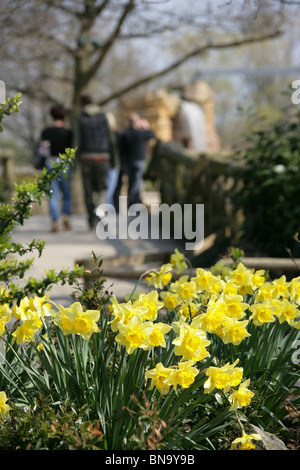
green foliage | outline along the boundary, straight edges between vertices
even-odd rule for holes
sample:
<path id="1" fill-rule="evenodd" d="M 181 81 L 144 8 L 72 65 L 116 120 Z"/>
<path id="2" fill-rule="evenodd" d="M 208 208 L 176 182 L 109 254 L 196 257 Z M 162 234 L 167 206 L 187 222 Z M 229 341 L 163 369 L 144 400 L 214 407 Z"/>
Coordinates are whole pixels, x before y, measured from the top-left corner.
<path id="1" fill-rule="evenodd" d="M 0 418 L 0 450 L 97 450 L 102 438 L 102 434 L 99 430 L 99 422 L 90 422 L 85 419 L 85 409 L 77 411 L 71 405 L 66 402 L 61 404 L 48 403 L 40 397 L 31 407 L 13 405 L 9 416 Z"/>
<path id="2" fill-rule="evenodd" d="M 290 116 L 286 116 L 266 129 L 254 132 L 249 138 L 249 146 L 244 153 L 245 163 L 245 169 L 243 173 L 243 189 L 238 193 L 237 203 L 241 205 L 245 218 L 243 225 L 243 239 L 251 243 L 269 256 L 277 256 L 282 257 L 286 256 L 286 249 L 290 249 L 294 256 L 300 255 L 300 246 L 294 238 L 295 234 L 299 232 L 300 208 L 298 201 L 300 200 L 299 172 L 300 160 L 300 112 Z"/>
<path id="3" fill-rule="evenodd" d="M 1 125 L 3 119 L 5 116 L 9 116 L 13 112 L 18 112 L 20 104 L 21 104 L 21 93 L 17 93 L 14 97 L 8 97 L 5 103 L 0 104 L 0 123 Z M 0 126 L 0 132 L 4 131 L 3 130 L 2 126 Z"/>
<path id="4" fill-rule="evenodd" d="M 74 289 L 72 297 L 75 301 L 79 301 L 86 309 L 95 310 L 103 308 L 109 301 L 110 294 L 104 287 L 106 280 L 103 276 L 103 271 L 102 266 L 103 262 L 102 258 L 97 258 L 93 251 L 91 255 L 90 267 L 85 269 L 82 275 L 83 281 L 82 283 L 80 278 L 74 279 Z"/>
<path id="5" fill-rule="evenodd" d="M 45 241 L 35 240 L 25 245 L 11 241 L 11 234 L 14 228 L 18 225 L 22 225 L 32 214 L 32 204 L 41 204 L 44 197 L 49 197 L 51 194 L 51 185 L 53 180 L 63 174 L 68 166 L 72 163 L 75 153 L 73 149 L 66 149 L 65 155 L 61 155 L 61 162 L 54 163 L 52 168 L 49 170 L 44 169 L 33 181 L 24 181 L 19 184 L 15 184 L 15 194 L 10 204 L 4 202 L 0 206 L 0 283 L 6 287 L 6 291 L 2 290 L 0 294 L 0 303 L 7 303 L 11 304 L 15 300 L 19 301 L 26 296 L 36 293 L 43 296 L 46 291 L 50 289 L 53 284 L 59 283 L 64 284 L 68 283 L 72 285 L 78 277 L 82 275 L 83 269 L 76 265 L 73 271 L 65 270 L 61 270 L 58 274 L 53 270 L 48 271 L 43 279 L 39 281 L 30 277 L 21 288 L 14 280 L 23 279 L 25 275 L 35 259 L 19 260 L 19 258 L 29 253 L 37 252 L 38 256 L 41 257 L 44 247 Z M 17 112 L 21 101 L 21 95 L 17 94 L 14 98 L 9 98 L 4 104 L 0 105 L 0 124 L 4 117 L 9 115 L 13 112 Z"/>

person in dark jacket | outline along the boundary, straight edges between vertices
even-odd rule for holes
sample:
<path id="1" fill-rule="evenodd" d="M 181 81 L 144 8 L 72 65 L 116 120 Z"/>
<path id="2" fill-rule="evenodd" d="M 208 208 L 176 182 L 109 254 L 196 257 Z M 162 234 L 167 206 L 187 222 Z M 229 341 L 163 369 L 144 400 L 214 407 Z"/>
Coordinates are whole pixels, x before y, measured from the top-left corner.
<path id="1" fill-rule="evenodd" d="M 65 127 L 66 110 L 60 106 L 54 106 L 50 109 L 50 113 L 53 119 L 53 125 L 46 128 L 42 131 L 40 139 L 44 145 L 49 144 L 49 155 L 46 161 L 45 165 L 47 169 L 51 169 L 53 161 L 59 161 L 59 154 L 64 154 L 66 148 L 70 148 L 72 145 L 72 131 Z M 51 188 L 52 192 L 52 196 L 49 200 L 49 209 L 52 222 L 52 232 L 58 232 L 60 229 L 60 217 L 62 212 L 63 229 L 67 230 L 71 229 L 70 221 L 71 209 L 71 198 L 70 169 L 69 167 L 64 173 L 54 180 Z M 60 196 L 62 193 L 62 210 L 60 210 Z"/>
<path id="2" fill-rule="evenodd" d="M 108 120 L 105 114 L 97 104 L 94 104 L 89 96 L 83 96 L 81 99 L 82 110 L 78 118 L 78 159 L 81 165 L 81 169 L 85 202 L 88 216 L 88 224 L 91 229 L 95 227 L 99 220 L 96 214 L 97 207 L 102 204 L 106 204 L 108 168 L 114 166 L 114 153 L 113 148 L 114 144 L 111 131 Z"/>
<path id="3" fill-rule="evenodd" d="M 136 113 L 132 113 L 129 117 L 129 127 L 121 135 L 121 142 L 122 151 L 125 161 L 126 170 L 128 175 L 128 201 L 129 207 L 133 204 L 141 202 L 141 188 L 146 166 L 147 143 L 150 139 L 155 138 L 155 134 L 150 128 L 148 120 L 143 119 Z"/>

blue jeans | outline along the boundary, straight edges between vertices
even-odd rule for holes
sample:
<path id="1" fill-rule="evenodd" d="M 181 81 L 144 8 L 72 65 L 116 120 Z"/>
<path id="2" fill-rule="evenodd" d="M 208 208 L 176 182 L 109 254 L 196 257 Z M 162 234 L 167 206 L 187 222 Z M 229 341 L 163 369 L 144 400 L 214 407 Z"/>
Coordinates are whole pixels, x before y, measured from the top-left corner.
<path id="1" fill-rule="evenodd" d="M 65 173 L 61 173 L 61 175 L 53 181 L 51 188 L 52 194 L 51 198 L 49 200 L 49 209 L 50 215 L 53 221 L 57 221 L 60 217 L 60 213 L 69 216 L 71 213 L 71 196 L 70 173 L 69 168 Z M 50 169 L 52 166 L 51 160 L 47 160 L 46 164 L 46 168 Z M 60 196 L 62 193 L 62 208 L 60 211 Z"/>
<path id="2" fill-rule="evenodd" d="M 108 179 L 107 186 L 108 184 L 107 193 L 107 198 L 106 202 L 109 204 L 114 205 L 114 196 L 115 190 L 117 186 L 119 175 L 119 169 L 115 168 L 109 168 L 108 173 Z"/>

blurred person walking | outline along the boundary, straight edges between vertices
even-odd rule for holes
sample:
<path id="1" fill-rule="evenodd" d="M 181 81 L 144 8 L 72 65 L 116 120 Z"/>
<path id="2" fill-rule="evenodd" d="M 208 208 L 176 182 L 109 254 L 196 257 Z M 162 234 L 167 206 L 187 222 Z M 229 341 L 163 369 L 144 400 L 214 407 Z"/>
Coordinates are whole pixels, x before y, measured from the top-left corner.
<path id="1" fill-rule="evenodd" d="M 121 168 L 120 151 L 119 132 L 117 128 L 117 124 L 114 115 L 111 113 L 107 113 L 107 117 L 111 132 L 112 141 L 113 149 L 113 159 L 110 159 L 110 164 L 108 169 L 107 182 L 107 196 L 106 203 L 115 206 L 114 196 L 117 186 L 120 172 Z"/>
<path id="2" fill-rule="evenodd" d="M 124 160 L 124 164 L 128 177 L 128 203 L 129 207 L 133 204 L 141 202 L 141 188 L 146 167 L 147 143 L 150 139 L 155 138 L 155 134 L 150 128 L 149 122 L 145 119 L 142 119 L 136 112 L 129 115 L 129 126 L 121 135 L 121 150 Z"/>
<path id="3" fill-rule="evenodd" d="M 49 170 L 54 162 L 60 161 L 60 154 L 64 154 L 66 148 L 70 148 L 72 145 L 72 131 L 65 126 L 66 110 L 61 106 L 53 106 L 50 110 L 50 114 L 53 120 L 53 125 L 49 126 L 42 130 L 40 139 L 41 145 L 48 146 L 48 156 L 45 162 L 45 167 Z M 66 230 L 71 230 L 70 218 L 71 214 L 71 201 L 70 166 L 54 180 L 51 188 L 52 196 L 49 200 L 49 210 L 52 223 L 52 232 L 58 232 L 60 229 L 60 219 L 62 215 L 63 228 Z M 61 207 L 61 195 L 62 197 L 62 209 Z"/>
<path id="4" fill-rule="evenodd" d="M 97 208 L 100 204 L 105 204 L 107 199 L 107 192 L 108 170 L 115 166 L 115 154 L 114 147 L 115 143 L 111 129 L 107 118 L 105 114 L 97 104 L 93 103 L 91 97 L 84 95 L 81 99 L 81 105 L 82 109 L 78 119 L 78 159 L 81 165 L 81 170 L 85 202 L 88 218 L 88 224 L 91 229 L 95 228 L 99 220 Z"/>

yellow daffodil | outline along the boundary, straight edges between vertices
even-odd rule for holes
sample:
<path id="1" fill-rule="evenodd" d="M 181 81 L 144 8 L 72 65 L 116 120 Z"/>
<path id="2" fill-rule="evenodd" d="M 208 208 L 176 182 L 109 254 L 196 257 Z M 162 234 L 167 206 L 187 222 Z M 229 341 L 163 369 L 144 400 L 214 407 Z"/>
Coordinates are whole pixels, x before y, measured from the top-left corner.
<path id="1" fill-rule="evenodd" d="M 37 316 L 43 318 L 46 316 L 50 316 L 51 304 L 48 302 L 49 298 L 49 294 L 42 297 L 36 295 L 33 297 L 25 297 L 20 301 L 19 305 L 15 305 L 13 308 L 13 313 L 16 319 L 24 321 L 29 320 L 33 320 Z"/>
<path id="2" fill-rule="evenodd" d="M 205 292 L 205 291 L 209 292 L 218 293 L 220 290 L 224 285 L 220 279 L 220 278 L 214 275 L 209 271 L 206 270 L 202 268 L 197 268 L 196 271 L 196 276 L 191 278 L 191 281 L 193 281 L 196 283 L 196 287 L 198 292 Z"/>
<path id="3" fill-rule="evenodd" d="M 251 450 L 255 449 L 255 446 L 252 441 L 255 440 L 261 440 L 262 438 L 260 434 L 255 433 L 251 434 L 247 434 L 243 431 L 242 430 L 242 435 L 240 438 L 236 438 L 232 443 L 230 449 L 230 450 L 234 450 L 238 448 L 240 450 Z"/>
<path id="4" fill-rule="evenodd" d="M 211 312 L 213 311 L 208 311 L 206 312 L 201 314 L 193 318 L 191 325 L 195 328 L 199 328 L 205 331 L 210 333 L 214 333 L 220 329 L 223 325 L 224 319 L 225 318 L 221 311 Z"/>
<path id="5" fill-rule="evenodd" d="M 118 323 L 122 318 L 124 314 L 124 309 L 123 311 L 124 306 L 128 305 L 129 307 L 132 306 L 132 302 L 130 300 L 125 303 L 121 303 L 120 305 L 115 296 L 112 296 L 110 299 L 111 303 L 108 305 L 109 313 L 113 316 L 113 320 L 110 323 L 112 331 L 117 331 L 118 327 L 117 326 Z"/>
<path id="6" fill-rule="evenodd" d="M 293 326 L 295 324 L 295 320 L 299 317 L 300 317 L 300 311 L 297 304 L 294 303 L 285 298 L 285 299 L 279 300 L 275 300 L 271 303 L 276 306 L 276 310 L 274 310 L 274 314 L 278 319 L 280 324 L 286 321 L 288 323 Z"/>
<path id="7" fill-rule="evenodd" d="M 252 271 L 251 278 L 251 282 L 253 290 L 254 290 L 260 287 L 264 284 L 265 280 L 265 270 L 259 270 L 255 271 Z"/>
<path id="8" fill-rule="evenodd" d="M 167 264 L 162 265 L 159 271 L 154 271 L 148 274 L 146 278 L 148 285 L 149 286 L 153 285 L 156 288 L 161 289 L 164 287 L 171 281 L 172 277 L 172 271 L 173 267 L 171 263 L 167 263 Z"/>
<path id="9" fill-rule="evenodd" d="M 238 320 L 242 319 L 245 315 L 245 310 L 249 307 L 249 303 L 243 302 L 243 297 L 240 295 L 236 295 L 232 296 L 228 295 L 224 295 L 224 302 L 226 306 L 226 315 L 232 318 L 237 318 Z"/>
<path id="10" fill-rule="evenodd" d="M 221 338 L 225 345 L 226 344 L 231 343 L 235 345 L 239 345 L 245 338 L 250 336 L 246 329 L 248 324 L 248 320 L 239 320 L 235 318 L 225 317 L 227 318 L 223 320 L 223 324 L 219 331 L 215 331 Z"/>
<path id="11" fill-rule="evenodd" d="M 186 269 L 187 269 L 188 265 L 186 261 L 185 260 L 184 254 L 180 253 L 178 249 L 176 247 L 172 256 L 171 254 L 170 261 L 172 265 L 176 270 L 177 274 L 179 274 Z"/>
<path id="12" fill-rule="evenodd" d="M 164 307 L 169 310 L 175 309 L 178 306 L 179 302 L 176 293 L 168 291 L 164 291 L 160 292 L 160 297 L 162 300 L 164 304 Z"/>
<path id="13" fill-rule="evenodd" d="M 296 303 L 300 303 L 300 276 L 295 278 L 294 278 L 290 281 L 289 288 L 289 292 L 291 300 L 295 301 Z"/>
<path id="14" fill-rule="evenodd" d="M 12 335 L 15 339 L 18 345 L 25 342 L 30 342 L 34 340 L 34 333 L 39 329 L 41 325 L 37 326 L 35 321 L 33 320 L 26 320 L 21 324 L 23 325 L 18 326 L 15 331 L 13 331 Z"/>
<path id="15" fill-rule="evenodd" d="M 81 336 L 88 341 L 92 334 L 100 331 L 96 323 L 99 320 L 100 312 L 95 310 L 89 310 L 85 312 L 78 312 L 77 316 L 74 320 L 73 324 L 75 329 L 75 333 Z"/>
<path id="16" fill-rule="evenodd" d="M 259 287 L 256 293 L 255 298 L 255 303 L 259 303 L 264 302 L 268 300 L 270 301 L 274 298 L 273 291 L 274 293 L 274 288 L 273 284 L 269 282 L 265 282 L 262 286 Z"/>
<path id="17" fill-rule="evenodd" d="M 225 286 L 224 284 L 223 294 L 226 295 L 230 295 L 232 296 L 237 295 L 238 288 L 237 287 L 233 280 L 229 280 L 231 281 L 226 281 Z"/>
<path id="18" fill-rule="evenodd" d="M 212 294 L 219 295 L 221 295 L 222 291 L 223 293 L 225 288 L 225 283 L 223 280 L 219 279 L 215 279 L 215 281 L 211 284 L 209 292 Z"/>
<path id="19" fill-rule="evenodd" d="M 173 386 L 176 391 L 178 385 L 183 388 L 187 388 L 194 382 L 196 375 L 200 372 L 194 365 L 194 361 L 185 361 L 178 363 L 178 367 L 175 369 L 171 369 L 171 372 L 166 380 L 166 383 Z"/>
<path id="20" fill-rule="evenodd" d="M 215 332 L 222 327 L 226 313 L 227 309 L 222 297 L 217 298 L 216 296 L 212 296 L 208 302 L 206 312 L 203 313 L 195 317 L 192 322 L 192 327 L 197 327 L 205 331 L 210 332 Z"/>
<path id="21" fill-rule="evenodd" d="M 83 311 L 82 306 L 79 302 L 75 302 L 66 308 L 60 305 L 58 307 L 58 312 L 52 313 L 52 318 L 55 324 L 61 328 L 64 335 L 73 334 L 77 334 L 88 340 L 94 332 L 100 332 L 96 322 L 100 319 L 100 312 L 97 310 L 91 310 Z"/>
<path id="22" fill-rule="evenodd" d="M 0 416 L 4 416 L 9 413 L 9 412 L 11 408 L 7 403 L 7 397 L 4 391 L 0 391 Z"/>
<path id="23" fill-rule="evenodd" d="M 158 292 L 155 290 L 152 291 L 146 294 L 145 293 L 141 293 L 138 298 L 134 303 L 134 307 L 139 306 L 148 308 L 146 313 L 142 314 L 142 319 L 152 321 L 156 320 L 158 311 L 159 310 L 164 306 L 163 302 L 159 301 L 158 296 Z"/>
<path id="24" fill-rule="evenodd" d="M 19 305 L 15 305 L 13 308 L 13 313 L 16 318 L 16 319 L 24 321 L 29 320 L 33 320 L 33 319 L 36 314 L 36 309 L 33 300 L 35 300 L 31 297 L 25 297 L 20 301 Z"/>
<path id="25" fill-rule="evenodd" d="M 253 293 L 252 272 L 241 263 L 239 263 L 237 267 L 233 270 L 231 271 L 229 275 L 229 279 L 233 280 L 236 285 L 238 289 L 238 293 L 244 296 L 244 295 Z"/>
<path id="26" fill-rule="evenodd" d="M 12 311 L 9 306 L 9 304 L 0 304 L 0 335 L 4 334 L 5 330 L 5 325 L 10 321 L 11 317 Z"/>
<path id="27" fill-rule="evenodd" d="M 195 362 L 200 361 L 209 355 L 208 351 L 205 348 L 211 343 L 206 337 L 206 333 L 202 330 L 192 327 L 186 323 L 182 323 L 178 337 L 174 339 L 172 343 L 175 345 L 174 352 L 176 356 L 182 356 L 182 360 L 191 360 Z"/>
<path id="28" fill-rule="evenodd" d="M 115 297 L 112 297 L 111 300 L 112 304 L 110 306 L 110 312 L 113 317 L 113 319 L 110 323 L 111 328 L 113 332 L 118 331 L 119 327 L 118 325 L 120 322 L 126 324 L 136 315 L 140 315 L 142 317 L 150 312 L 149 311 L 148 307 L 139 305 L 137 301 L 133 303 L 130 299 L 127 302 L 119 303 Z"/>
<path id="29" fill-rule="evenodd" d="M 0 287 L 0 296 L 2 301 L 7 300 L 7 303 L 9 303 L 10 293 L 10 291 L 6 289 L 5 288 L 2 284 Z"/>
<path id="30" fill-rule="evenodd" d="M 115 295 L 112 295 L 109 300 L 110 300 L 110 304 L 109 302 L 108 307 L 110 313 L 116 309 L 118 308 L 119 304 L 119 303 Z"/>
<path id="31" fill-rule="evenodd" d="M 299 320 L 295 322 L 290 326 L 292 326 L 296 329 L 300 329 L 300 320 Z"/>
<path id="32" fill-rule="evenodd" d="M 254 304 L 249 307 L 249 309 L 252 313 L 252 314 L 249 318 L 253 320 L 253 322 L 256 326 L 260 326 L 266 323 L 274 322 L 275 320 L 274 313 L 276 310 L 276 306 L 273 304 L 268 300 L 265 301 L 265 302 Z"/>
<path id="33" fill-rule="evenodd" d="M 237 386 L 241 382 L 243 374 L 243 368 L 235 368 L 239 360 L 236 360 L 232 365 L 228 363 L 221 367 L 215 367 L 211 366 L 206 370 L 206 374 L 208 377 L 207 381 L 204 384 L 204 389 L 205 393 L 211 393 L 215 388 L 219 389 L 223 389 L 225 393 L 233 386 Z"/>
<path id="34" fill-rule="evenodd" d="M 110 299 L 110 303 L 108 304 L 108 308 L 109 314 L 113 316 L 114 317 L 112 321 L 110 323 L 112 331 L 117 331 L 117 325 L 118 321 L 122 318 L 122 313 L 121 313 L 119 308 L 119 304 L 114 294 Z"/>
<path id="35" fill-rule="evenodd" d="M 25 297 L 20 301 L 19 305 L 15 305 L 12 310 L 13 314 L 17 320 L 23 322 L 16 329 L 12 334 L 16 340 L 18 344 L 25 342 L 29 342 L 33 341 L 34 337 L 34 333 L 38 330 L 43 326 L 43 318 L 50 315 L 51 306 L 48 301 L 49 297 L 50 296 L 46 295 L 42 297 L 35 296 L 33 297 Z"/>
<path id="36" fill-rule="evenodd" d="M 176 292 L 178 286 L 183 283 L 188 281 L 189 280 L 189 276 L 187 275 L 182 275 L 175 281 L 170 284 L 170 291 L 175 292 Z"/>
<path id="37" fill-rule="evenodd" d="M 128 324 L 133 317 L 135 316 L 139 316 L 142 318 L 146 315 L 147 315 L 149 311 L 148 307 L 144 306 L 136 305 L 129 302 L 128 304 L 121 306 L 120 312 L 122 312 L 122 316 L 118 318 L 118 321 L 116 330 L 120 329 L 119 328 L 119 323 L 126 324 Z"/>
<path id="38" fill-rule="evenodd" d="M 230 272 L 229 277 L 233 279 L 235 283 L 239 286 L 248 285 L 252 285 L 252 275 L 251 271 L 247 268 L 241 263 L 239 263 L 237 267 L 233 270 Z"/>
<path id="39" fill-rule="evenodd" d="M 244 407 L 249 405 L 253 396 L 254 396 L 254 393 L 247 388 L 250 384 L 250 380 L 248 379 L 239 385 L 239 389 L 235 391 L 229 396 L 229 400 L 232 404 L 230 408 L 230 411 L 234 411 L 238 408 Z"/>
<path id="40" fill-rule="evenodd" d="M 152 327 L 152 330 L 153 331 L 149 332 L 147 340 L 148 341 L 148 345 L 143 348 L 146 350 L 152 349 L 150 348 L 155 347 L 159 346 L 162 347 L 166 347 L 166 343 L 164 335 L 165 335 L 171 330 L 171 326 L 165 323 L 158 322 L 160 323 L 154 323 Z"/>
<path id="41" fill-rule="evenodd" d="M 151 379 L 151 383 L 149 389 L 150 390 L 151 390 L 155 387 L 161 392 L 159 393 L 165 394 L 169 392 L 170 386 L 171 385 L 167 384 L 167 380 L 172 372 L 172 369 L 164 367 L 162 363 L 160 362 L 159 362 L 154 369 L 148 370 L 146 371 L 145 376 L 146 379 Z"/>
<path id="42" fill-rule="evenodd" d="M 120 322 L 118 326 L 119 326 L 119 333 L 115 339 L 118 344 L 125 346 L 128 354 L 132 354 L 135 349 L 140 348 L 144 349 L 149 347 L 148 339 L 153 329 L 153 324 L 150 322 L 143 322 L 141 316 L 135 314 L 127 324 Z"/>
<path id="43" fill-rule="evenodd" d="M 288 287 L 289 289 L 289 284 L 286 280 L 286 276 L 283 275 L 278 279 L 273 280 L 272 284 L 273 286 L 273 297 L 278 298 L 284 298 L 289 296 Z"/>
<path id="44" fill-rule="evenodd" d="M 35 296 L 33 299 L 33 304 L 38 315 L 42 317 L 42 318 L 50 316 L 51 305 L 48 301 L 49 299 L 49 295 L 44 295 L 43 297 Z"/>
<path id="45" fill-rule="evenodd" d="M 182 276 L 181 278 L 170 286 L 171 291 L 176 293 L 179 302 L 183 302 L 187 304 L 191 303 L 196 299 L 197 295 L 196 283 L 193 281 L 189 281 L 187 277 L 188 276 Z"/>

